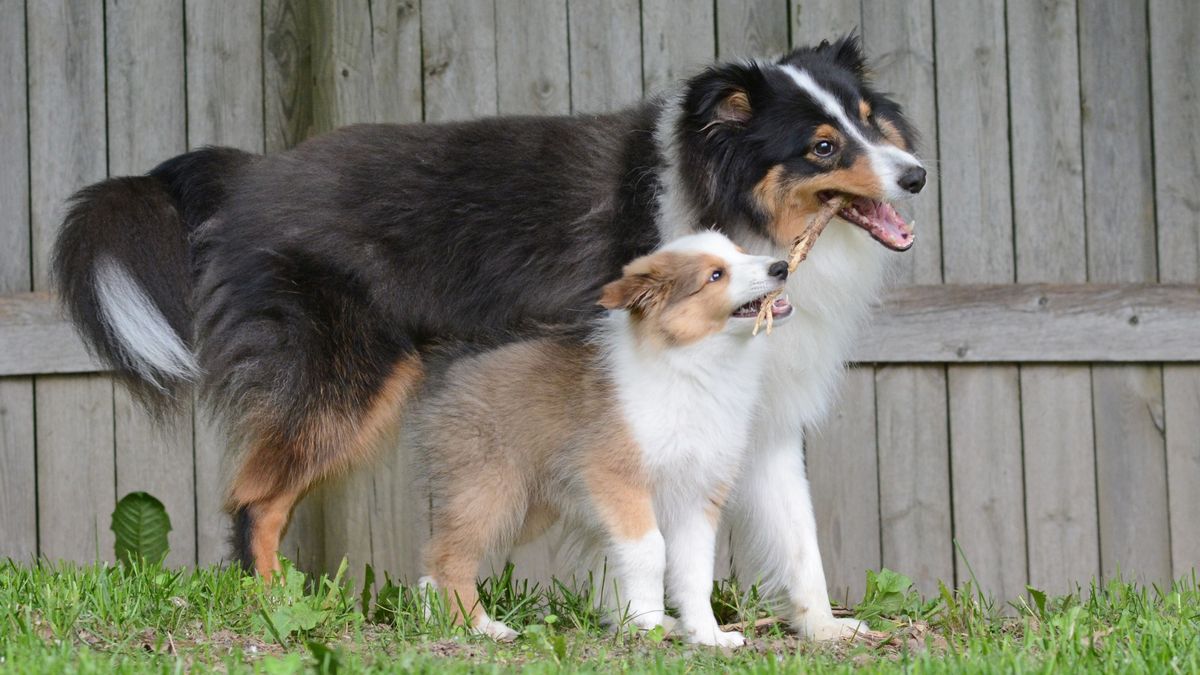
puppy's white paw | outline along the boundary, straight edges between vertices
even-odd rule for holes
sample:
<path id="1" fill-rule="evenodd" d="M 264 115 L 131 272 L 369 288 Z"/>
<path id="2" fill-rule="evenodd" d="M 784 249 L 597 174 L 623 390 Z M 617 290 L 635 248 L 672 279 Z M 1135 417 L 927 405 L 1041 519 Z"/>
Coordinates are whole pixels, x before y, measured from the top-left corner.
<path id="1" fill-rule="evenodd" d="M 666 615 L 663 610 L 650 610 L 631 615 L 628 619 L 628 623 L 640 630 L 647 631 L 652 629 L 661 625 L 664 629 L 664 634 L 669 634 L 674 627 L 676 622 L 672 617 Z"/>
<path id="2" fill-rule="evenodd" d="M 689 643 L 726 648 L 736 648 L 744 646 L 746 637 L 739 631 L 723 631 L 714 625 L 710 627 L 689 631 L 686 639 Z"/>
<path id="3" fill-rule="evenodd" d="M 477 618 L 473 623 L 471 629 L 473 633 L 486 636 L 499 642 L 510 642 L 514 640 L 518 637 L 518 633 L 503 622 L 491 619 L 485 615 Z"/>
<path id="4" fill-rule="evenodd" d="M 803 637 L 816 641 L 823 641 L 843 639 L 852 639 L 866 635 L 869 629 L 864 622 L 851 618 L 837 618 L 830 616 L 814 620 L 804 621 L 798 626 L 799 632 Z"/>

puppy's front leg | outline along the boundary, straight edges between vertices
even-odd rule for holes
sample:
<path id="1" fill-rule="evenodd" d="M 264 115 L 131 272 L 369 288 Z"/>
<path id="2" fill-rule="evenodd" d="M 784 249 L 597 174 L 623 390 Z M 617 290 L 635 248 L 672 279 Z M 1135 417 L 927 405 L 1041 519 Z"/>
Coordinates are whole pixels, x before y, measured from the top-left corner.
<path id="1" fill-rule="evenodd" d="M 744 636 L 738 631 L 721 631 L 713 613 L 711 599 L 716 542 L 716 527 L 720 512 L 715 508 L 705 509 L 706 504 L 696 504 L 666 517 L 664 524 L 667 552 L 667 590 L 672 603 L 679 611 L 684 636 L 689 642 L 722 647 L 741 647 L 745 641 Z"/>
<path id="2" fill-rule="evenodd" d="M 644 630 L 665 624 L 663 576 L 665 565 L 665 546 L 663 536 L 658 526 L 649 489 L 644 486 L 629 483 L 628 477 L 595 470 L 588 478 L 590 496 L 609 539 L 608 559 L 616 580 L 617 625 L 627 621 Z"/>

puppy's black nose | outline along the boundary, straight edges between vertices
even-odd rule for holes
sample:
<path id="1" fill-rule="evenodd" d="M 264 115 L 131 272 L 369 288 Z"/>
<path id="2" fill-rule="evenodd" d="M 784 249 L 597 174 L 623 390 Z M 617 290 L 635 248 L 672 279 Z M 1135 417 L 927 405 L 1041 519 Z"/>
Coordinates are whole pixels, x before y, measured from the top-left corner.
<path id="1" fill-rule="evenodd" d="M 904 190 L 914 194 L 919 193 L 925 185 L 926 181 L 926 170 L 919 166 L 913 166 L 905 171 L 898 179 L 898 185 Z"/>
<path id="2" fill-rule="evenodd" d="M 789 273 L 787 262 L 782 260 L 772 263 L 768 269 L 768 275 L 771 277 L 780 279 L 782 281 L 787 279 Z"/>

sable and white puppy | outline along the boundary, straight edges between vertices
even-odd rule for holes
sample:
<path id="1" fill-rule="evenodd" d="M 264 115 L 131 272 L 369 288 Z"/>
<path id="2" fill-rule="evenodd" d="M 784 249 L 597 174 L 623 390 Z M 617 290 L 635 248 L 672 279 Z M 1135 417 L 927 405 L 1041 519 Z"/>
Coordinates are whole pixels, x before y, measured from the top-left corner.
<path id="1" fill-rule="evenodd" d="M 600 304 L 610 310 L 584 334 L 521 341 L 453 362 L 433 392 L 421 398 L 411 422 L 434 500 L 433 535 L 426 549 L 426 583 L 442 588 L 457 619 L 465 611 L 474 631 L 507 640 L 517 633 L 488 616 L 478 602 L 474 580 L 485 556 L 537 535 L 558 518 L 602 544 L 616 581 L 619 610 L 639 628 L 664 624 L 664 586 L 688 640 L 708 645 L 737 646 L 745 641 L 740 633 L 720 631 L 710 604 L 717 528 L 722 504 L 735 483 L 747 447 L 770 340 L 750 336 L 763 295 L 784 286 L 788 273 L 786 261 L 746 254 L 720 233 L 707 232 L 678 239 L 625 266 L 622 277 L 604 287 Z M 783 297 L 772 305 L 776 321 L 786 320 L 793 309 Z"/>

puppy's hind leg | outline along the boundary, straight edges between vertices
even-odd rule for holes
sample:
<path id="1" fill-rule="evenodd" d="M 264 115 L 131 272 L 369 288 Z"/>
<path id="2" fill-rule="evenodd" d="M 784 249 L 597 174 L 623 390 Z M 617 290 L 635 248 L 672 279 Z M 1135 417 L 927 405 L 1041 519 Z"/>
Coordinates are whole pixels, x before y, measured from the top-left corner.
<path id="1" fill-rule="evenodd" d="M 480 565 L 489 552 L 508 548 L 519 531 L 527 502 L 519 480 L 507 480 L 502 471 L 485 479 L 460 477 L 442 490 L 443 503 L 435 507 L 432 538 L 427 545 L 425 553 L 426 576 L 422 578 L 421 585 L 428 589 L 435 588 L 441 592 L 452 620 L 457 624 L 469 625 L 471 632 L 487 636 L 499 641 L 512 641 L 519 634 L 503 623 L 490 617 L 480 602 L 476 586 L 476 578 Z"/>

